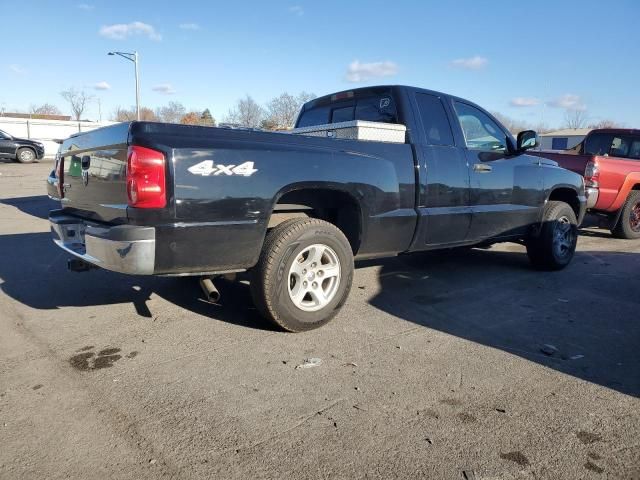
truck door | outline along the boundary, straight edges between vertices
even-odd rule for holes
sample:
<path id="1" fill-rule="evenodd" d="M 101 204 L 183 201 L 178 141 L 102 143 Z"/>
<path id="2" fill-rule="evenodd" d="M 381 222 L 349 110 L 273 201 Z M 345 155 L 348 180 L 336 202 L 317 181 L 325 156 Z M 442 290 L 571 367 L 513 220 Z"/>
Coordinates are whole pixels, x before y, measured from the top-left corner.
<path id="1" fill-rule="evenodd" d="M 419 191 L 418 200 L 419 226 L 412 249 L 419 250 L 442 244 L 453 244 L 466 240 L 471 221 L 471 211 L 469 207 L 469 175 L 464 151 L 455 144 L 450 122 L 441 98 L 435 95 L 415 92 L 416 124 L 422 127 L 414 142 L 419 167 L 418 174 Z"/>
<path id="2" fill-rule="evenodd" d="M 472 216 L 468 239 L 476 241 L 520 234 L 536 221 L 544 200 L 542 171 L 539 160 L 525 154 L 515 154 L 508 149 L 507 134 L 491 117 L 481 110 L 464 102 L 454 101 L 454 107 L 466 144 L 465 153 L 467 161 L 470 180 L 470 204 Z"/>

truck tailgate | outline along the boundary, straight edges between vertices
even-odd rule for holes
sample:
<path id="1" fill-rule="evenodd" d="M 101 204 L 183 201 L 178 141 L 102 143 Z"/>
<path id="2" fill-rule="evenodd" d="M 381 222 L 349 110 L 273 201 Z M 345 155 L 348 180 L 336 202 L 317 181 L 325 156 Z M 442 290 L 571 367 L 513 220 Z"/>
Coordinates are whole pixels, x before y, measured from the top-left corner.
<path id="1" fill-rule="evenodd" d="M 122 123 L 69 137 L 63 142 L 60 155 L 62 163 L 59 180 L 63 194 L 62 207 L 75 215 L 96 221 L 114 223 L 125 223 L 127 215 L 126 173 L 129 123 Z"/>

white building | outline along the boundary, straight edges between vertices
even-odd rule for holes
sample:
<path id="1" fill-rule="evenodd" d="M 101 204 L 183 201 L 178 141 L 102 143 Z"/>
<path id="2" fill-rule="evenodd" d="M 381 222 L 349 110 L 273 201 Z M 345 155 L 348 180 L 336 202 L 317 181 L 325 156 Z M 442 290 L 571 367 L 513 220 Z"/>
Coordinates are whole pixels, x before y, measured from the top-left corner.
<path id="1" fill-rule="evenodd" d="M 539 135 L 540 145 L 540 150 L 565 150 L 573 147 L 582 141 L 592 129 L 588 128 L 584 128 L 582 129 L 566 129 L 545 133 Z"/>
<path id="2" fill-rule="evenodd" d="M 37 140 L 42 142 L 45 147 L 45 156 L 50 157 L 54 157 L 59 145 L 53 140 L 60 140 L 65 139 L 75 133 L 92 130 L 115 123 L 116 122 L 99 122 L 77 121 L 54 120 L 32 119 L 0 116 L 0 130 L 1 130 L 15 137 Z"/>

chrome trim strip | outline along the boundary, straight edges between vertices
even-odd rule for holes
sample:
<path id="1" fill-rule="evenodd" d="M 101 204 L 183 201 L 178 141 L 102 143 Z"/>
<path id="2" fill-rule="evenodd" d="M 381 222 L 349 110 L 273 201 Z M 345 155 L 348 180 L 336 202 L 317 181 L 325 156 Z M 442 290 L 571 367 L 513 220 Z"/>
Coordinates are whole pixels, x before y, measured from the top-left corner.
<path id="1" fill-rule="evenodd" d="M 258 221 L 258 219 L 250 219 L 252 220 L 230 221 L 224 221 L 202 222 L 179 222 L 168 224 L 162 226 L 168 226 L 180 228 L 192 227 L 211 226 L 220 226 L 239 225 L 243 225 L 256 224 Z"/>

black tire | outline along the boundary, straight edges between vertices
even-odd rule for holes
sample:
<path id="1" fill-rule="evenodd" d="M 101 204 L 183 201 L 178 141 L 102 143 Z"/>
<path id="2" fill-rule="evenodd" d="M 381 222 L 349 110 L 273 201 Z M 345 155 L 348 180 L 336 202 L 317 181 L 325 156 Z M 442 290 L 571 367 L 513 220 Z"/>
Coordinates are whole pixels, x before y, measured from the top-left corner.
<path id="1" fill-rule="evenodd" d="M 288 220 L 268 231 L 258 263 L 251 271 L 251 291 L 255 305 L 263 315 L 285 330 L 292 332 L 300 332 L 317 328 L 327 323 L 337 314 L 347 298 L 351 288 L 354 268 L 353 254 L 349 243 L 344 234 L 332 224 L 318 219 L 307 218 Z M 307 260 L 302 258 L 306 249 L 313 249 L 316 244 L 327 247 L 332 256 L 338 270 L 337 285 L 330 289 L 333 293 L 327 304 L 317 311 L 305 311 L 294 303 L 290 291 L 298 281 L 298 277 L 291 273 L 294 261 L 299 261 L 299 265 L 304 265 Z M 321 279 L 317 276 L 321 289 L 324 289 L 328 278 Z M 299 302 L 303 302 L 305 298 L 314 299 L 305 295 Z"/>
<path id="2" fill-rule="evenodd" d="M 617 223 L 611 232 L 614 237 L 624 239 L 635 239 L 640 238 L 640 191 L 635 190 L 630 192 L 624 204 L 621 208 L 621 213 Z"/>
<path id="3" fill-rule="evenodd" d="M 33 163 L 36 159 L 36 154 L 32 149 L 28 148 L 21 148 L 17 150 L 16 156 L 16 160 L 20 163 Z"/>
<path id="4" fill-rule="evenodd" d="M 543 270 L 559 270 L 567 266 L 571 261 L 574 255 L 577 243 L 578 229 L 576 215 L 571 206 L 566 203 L 558 201 L 550 201 L 545 205 L 541 229 L 538 234 L 528 239 L 526 244 L 527 252 L 531 263 L 535 268 Z"/>

